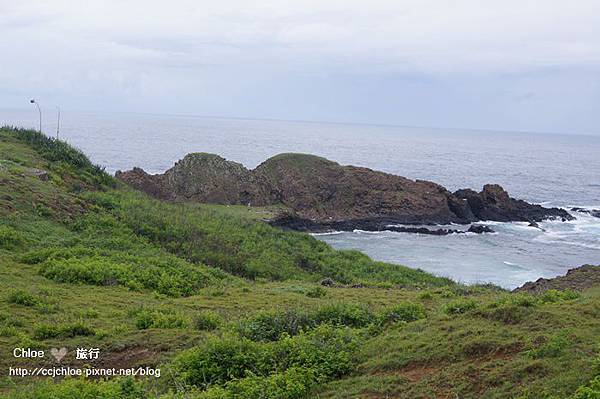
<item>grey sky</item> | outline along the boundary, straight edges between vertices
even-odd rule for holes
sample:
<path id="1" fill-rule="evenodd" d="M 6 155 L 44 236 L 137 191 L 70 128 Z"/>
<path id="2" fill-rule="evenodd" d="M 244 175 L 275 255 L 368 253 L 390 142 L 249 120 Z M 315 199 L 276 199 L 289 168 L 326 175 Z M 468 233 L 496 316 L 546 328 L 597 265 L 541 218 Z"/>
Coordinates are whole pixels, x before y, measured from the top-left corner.
<path id="1" fill-rule="evenodd" d="M 460 127 L 600 134 L 600 1 L 511 0 L 493 1 L 470 0 L 302 1 L 103 0 L 71 1 L 0 0 L 0 108 L 20 108 L 33 96 L 68 109 L 148 112 L 357 122 L 448 127 Z"/>

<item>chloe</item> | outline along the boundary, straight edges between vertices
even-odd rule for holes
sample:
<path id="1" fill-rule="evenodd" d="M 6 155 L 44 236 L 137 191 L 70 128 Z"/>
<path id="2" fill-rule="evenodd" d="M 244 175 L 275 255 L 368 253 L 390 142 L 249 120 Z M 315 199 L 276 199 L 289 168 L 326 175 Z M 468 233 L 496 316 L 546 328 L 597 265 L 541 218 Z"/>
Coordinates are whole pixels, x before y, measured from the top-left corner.
<path id="1" fill-rule="evenodd" d="M 40 350 L 34 350 L 27 348 L 15 348 L 13 352 L 14 357 L 17 358 L 40 358 L 44 357 L 44 351 Z"/>

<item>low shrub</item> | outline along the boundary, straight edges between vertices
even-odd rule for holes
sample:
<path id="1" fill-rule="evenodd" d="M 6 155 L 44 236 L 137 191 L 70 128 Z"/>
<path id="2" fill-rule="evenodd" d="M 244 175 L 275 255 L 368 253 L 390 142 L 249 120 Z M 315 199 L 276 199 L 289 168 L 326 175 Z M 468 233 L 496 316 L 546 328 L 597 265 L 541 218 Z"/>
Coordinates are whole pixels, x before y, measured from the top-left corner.
<path id="1" fill-rule="evenodd" d="M 188 296 L 195 294 L 215 280 L 216 273 L 211 274 L 202 266 L 190 264 L 182 260 L 167 256 L 145 256 L 129 255 L 120 251 L 75 247 L 67 249 L 59 249 L 31 252 L 25 255 L 23 260 L 27 263 L 40 264 L 40 275 L 58 282 L 69 283 L 80 283 L 94 285 L 123 285 L 133 290 L 149 289 L 161 294 L 173 297 Z"/>
<path id="2" fill-rule="evenodd" d="M 424 318 L 426 314 L 422 305 L 409 302 L 403 302 L 377 313 L 375 313 L 365 306 L 340 302 L 323 306 L 314 311 L 310 312 L 294 309 L 290 309 L 282 311 L 262 311 L 252 317 L 239 321 L 235 326 L 235 331 L 240 335 L 253 341 L 276 341 L 284 334 L 294 336 L 324 324 L 356 328 L 372 327 L 376 325 L 381 326 L 388 323 L 401 322 L 411 322 Z"/>
<path id="3" fill-rule="evenodd" d="M 268 353 L 266 362 L 273 370 L 284 370 L 294 366 L 310 370 L 314 373 L 316 380 L 321 383 L 332 379 L 339 378 L 353 370 L 356 363 L 355 354 L 358 350 L 360 341 L 355 332 L 347 328 L 328 325 L 321 325 L 312 330 L 294 337 L 285 336 L 279 341 L 267 345 Z"/>
<path id="4" fill-rule="evenodd" d="M 76 322 L 76 323 L 65 325 L 60 328 L 60 333 L 61 337 L 68 338 L 79 336 L 90 336 L 95 334 L 95 330 L 92 328 L 86 325 L 81 322 Z"/>
<path id="5" fill-rule="evenodd" d="M 175 368 L 181 372 L 181 376 L 186 383 L 199 387 L 205 388 L 212 385 L 221 385 L 230 380 L 243 378 L 250 373 L 259 375 L 264 367 L 262 357 L 261 345 L 248 339 L 231 336 L 220 338 L 212 338 L 206 341 L 202 345 L 180 354 L 174 361 Z"/>
<path id="6" fill-rule="evenodd" d="M 356 328 L 365 327 L 376 321 L 376 315 L 371 310 L 366 307 L 361 305 L 341 303 L 326 305 L 318 309 L 314 316 L 316 324 L 322 324 L 324 323 L 341 326 L 355 327 Z"/>
<path id="7" fill-rule="evenodd" d="M 540 298 L 543 303 L 557 303 L 577 299 L 581 296 L 579 293 L 575 291 L 570 289 L 562 290 L 556 290 L 553 289 L 545 291 Z"/>
<path id="8" fill-rule="evenodd" d="M 34 330 L 33 335 L 35 339 L 40 340 L 44 340 L 58 337 L 60 334 L 60 330 L 57 325 L 39 324 Z"/>
<path id="9" fill-rule="evenodd" d="M 24 245 L 26 241 L 23 235 L 12 227 L 4 225 L 0 225 L 0 249 L 11 250 L 20 247 Z"/>
<path id="10" fill-rule="evenodd" d="M 163 329 L 169 329 L 186 328 L 188 324 L 187 320 L 183 315 L 160 310 L 142 310 L 137 313 L 135 321 L 136 327 L 141 330 L 152 328 Z"/>
<path id="11" fill-rule="evenodd" d="M 237 332 L 244 337 L 256 341 L 274 341 L 280 338 L 281 335 L 285 333 L 292 336 L 298 334 L 304 329 L 313 327 L 317 324 L 314 316 L 302 311 L 290 309 L 283 311 L 263 311 L 250 318 L 240 321 L 236 327 Z"/>
<path id="12" fill-rule="evenodd" d="M 514 294 L 503 298 L 496 303 L 499 305 L 505 305 L 507 304 L 522 307 L 532 307 L 536 306 L 539 302 L 539 297 L 530 294 L 518 293 L 519 294 Z"/>
<path id="13" fill-rule="evenodd" d="M 77 322 L 75 323 L 61 325 L 39 324 L 34 330 L 34 338 L 38 340 L 45 340 L 59 337 L 64 338 L 72 338 L 78 336 L 90 336 L 95 334 L 95 330 L 81 322 Z"/>
<path id="14" fill-rule="evenodd" d="M 206 388 L 218 385 L 223 389 L 218 388 L 211 394 L 233 394 L 237 388 L 245 393 L 260 389 L 260 384 L 266 384 L 276 392 L 283 392 L 279 382 L 283 383 L 287 371 L 295 376 L 298 386 L 291 392 L 306 392 L 313 383 L 326 381 L 343 376 L 353 370 L 356 363 L 355 354 L 358 348 L 359 340 L 351 329 L 322 325 L 310 331 L 293 337 L 284 334 L 280 340 L 272 342 L 255 342 L 243 337 L 231 336 L 211 338 L 202 344 L 179 355 L 173 362 L 173 366 L 180 374 L 186 383 L 201 388 Z M 256 376 L 267 376 L 275 380 L 264 380 Z M 253 396 L 232 396 L 236 397 L 255 397 Z"/>
<path id="15" fill-rule="evenodd" d="M 600 376 L 596 376 L 589 384 L 579 387 L 574 394 L 572 399 L 596 399 L 600 398 Z"/>
<path id="16" fill-rule="evenodd" d="M 19 319 L 14 315 L 10 313 L 1 312 L 0 315 L 0 326 L 9 327 L 21 327 L 24 325 L 23 321 Z"/>
<path id="17" fill-rule="evenodd" d="M 306 291 L 306 296 L 310 297 L 311 298 L 321 298 L 327 295 L 327 291 L 323 287 L 317 286 L 316 286 Z"/>
<path id="18" fill-rule="evenodd" d="M 538 347 L 527 351 L 527 354 L 531 357 L 536 359 L 541 358 L 552 358 L 560 356 L 564 353 L 565 350 L 573 345 L 573 339 L 569 330 L 563 330 L 555 334 L 550 337 L 547 342 L 544 343 Z"/>
<path id="19" fill-rule="evenodd" d="M 428 291 L 423 292 L 418 295 L 418 299 L 421 300 L 428 301 L 433 299 L 434 297 L 434 296 L 432 292 L 428 290 Z"/>
<path id="20" fill-rule="evenodd" d="M 19 331 L 15 326 L 0 326 L 0 337 L 12 337 L 18 335 Z"/>
<path id="21" fill-rule="evenodd" d="M 218 313 L 208 310 L 206 310 L 199 313 L 194 319 L 194 326 L 197 330 L 204 331 L 212 331 L 218 328 L 223 322 L 222 317 Z"/>
<path id="22" fill-rule="evenodd" d="M 31 307 L 36 306 L 40 301 L 38 297 L 24 290 L 18 289 L 20 290 L 14 290 L 10 292 L 7 298 L 7 302 L 12 304 L 16 304 Z"/>
<path id="23" fill-rule="evenodd" d="M 293 367 L 282 372 L 271 374 L 267 376 L 251 376 L 238 380 L 228 381 L 224 387 L 219 386 L 211 388 L 197 396 L 197 399 L 252 399 L 256 398 L 267 399 L 299 399 L 308 397 L 311 390 L 316 383 L 316 377 L 312 371 L 300 368 Z"/>
<path id="24" fill-rule="evenodd" d="M 473 300 L 465 299 L 457 299 L 449 302 L 443 307 L 443 311 L 447 314 L 452 315 L 463 314 L 467 312 L 477 308 L 478 304 Z"/>
<path id="25" fill-rule="evenodd" d="M 477 311 L 478 315 L 491 320 L 495 320 L 507 324 L 517 324 L 526 319 L 530 312 L 529 308 L 509 303 L 507 303 Z"/>
<path id="26" fill-rule="evenodd" d="M 43 276 L 58 282 L 69 283 L 82 283 L 94 285 L 114 285 L 128 280 L 131 273 L 127 264 L 110 262 L 110 260 L 99 258 L 91 258 L 75 259 L 55 260 L 51 260 L 42 264 L 40 272 Z"/>
<path id="27" fill-rule="evenodd" d="M 72 399 L 76 398 L 95 399 L 144 399 L 148 398 L 141 386 L 132 379 L 113 380 L 103 381 L 93 381 L 85 379 L 73 379 L 67 378 L 59 382 L 56 382 L 51 380 L 41 381 L 35 384 L 21 386 L 18 390 L 14 390 L 5 398 L 10 399 Z"/>
<path id="28" fill-rule="evenodd" d="M 410 322 L 425 318 L 425 311 L 422 305 L 409 302 L 403 302 L 396 305 L 391 308 L 387 309 L 380 313 L 379 318 L 380 323 L 384 324 L 388 323 L 403 322 Z"/>

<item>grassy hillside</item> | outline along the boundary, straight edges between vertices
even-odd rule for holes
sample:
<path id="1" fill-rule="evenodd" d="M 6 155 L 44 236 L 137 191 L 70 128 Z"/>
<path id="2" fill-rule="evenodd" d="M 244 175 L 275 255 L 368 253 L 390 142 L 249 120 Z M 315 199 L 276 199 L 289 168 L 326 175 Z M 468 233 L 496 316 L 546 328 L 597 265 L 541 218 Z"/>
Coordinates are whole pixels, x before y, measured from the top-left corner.
<path id="1" fill-rule="evenodd" d="M 0 398 L 88 398 L 468 398 L 594 398 L 600 390 L 600 361 L 600 288 L 580 293 L 551 291 L 542 296 L 514 295 L 493 287 L 466 287 L 421 271 L 374 261 L 356 251 L 337 251 L 308 235 L 277 230 L 259 220 L 270 210 L 195 204 L 165 204 L 121 185 L 72 147 L 30 131 L 3 127 L 0 136 Z M 99 368 L 160 367 L 162 377 L 97 379 L 89 378 L 51 379 L 9 376 L 9 367 L 86 366 Z M 12 358 L 14 347 L 48 349 L 66 347 L 70 351 L 59 365 L 51 356 L 40 360 Z M 74 352 L 77 347 L 101 349 L 98 361 L 75 360 Z M 325 277 L 336 282 L 331 288 L 318 284 Z"/>

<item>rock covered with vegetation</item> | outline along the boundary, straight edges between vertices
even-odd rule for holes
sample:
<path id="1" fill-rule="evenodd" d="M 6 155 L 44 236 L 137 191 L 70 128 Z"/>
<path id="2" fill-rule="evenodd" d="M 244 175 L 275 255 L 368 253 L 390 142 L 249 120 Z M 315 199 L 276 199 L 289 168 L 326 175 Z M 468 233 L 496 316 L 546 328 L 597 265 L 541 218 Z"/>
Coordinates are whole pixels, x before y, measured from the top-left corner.
<path id="1" fill-rule="evenodd" d="M 547 208 L 511 198 L 503 188 L 497 185 L 486 185 L 480 193 L 470 190 L 462 190 L 452 193 L 438 184 L 421 180 L 414 181 L 406 178 L 355 166 L 345 166 L 317 156 L 302 154 L 281 154 L 268 159 L 253 170 L 248 170 L 240 164 L 226 160 L 216 155 L 200 153 L 188 155 L 163 174 L 149 175 L 139 168 L 124 172 L 117 172 L 116 177 L 134 187 L 158 198 L 176 201 L 193 201 L 220 204 L 236 204 L 260 206 L 282 205 L 288 210 L 273 221 L 276 225 L 297 230 L 311 231 L 332 229 L 341 230 L 383 230 L 394 224 L 441 224 L 458 223 L 465 224 L 482 220 L 507 221 L 539 221 L 550 218 L 573 219 L 568 212 L 555 208 Z"/>

